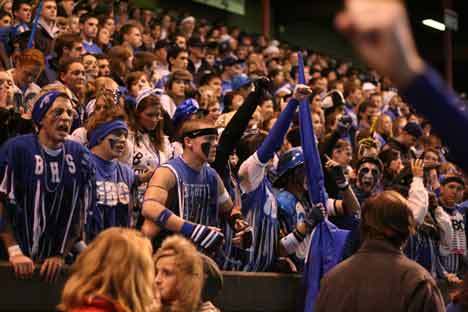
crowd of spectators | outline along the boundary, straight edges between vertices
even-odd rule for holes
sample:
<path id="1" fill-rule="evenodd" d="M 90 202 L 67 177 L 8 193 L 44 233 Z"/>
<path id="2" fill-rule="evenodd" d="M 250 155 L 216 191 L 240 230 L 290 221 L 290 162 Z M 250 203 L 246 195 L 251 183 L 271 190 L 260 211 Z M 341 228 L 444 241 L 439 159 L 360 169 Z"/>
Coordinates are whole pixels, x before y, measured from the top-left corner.
<path id="1" fill-rule="evenodd" d="M 417 226 L 403 247 L 406 256 L 420 264 L 434 279 L 447 281 L 452 287 L 460 284 L 466 269 L 466 178 L 439 136 L 433 133 L 430 123 L 410 107 L 391 80 L 373 70 L 354 67 L 351 62 L 242 31 L 239 27 L 231 27 L 177 12 L 151 11 L 125 1 L 111 3 L 94 1 L 44 0 L 37 4 L 24 0 L 7 0 L 0 3 L 0 209 L 0 230 L 7 258 L 20 278 L 30 277 L 37 263 L 44 278 L 53 281 L 65 263 L 77 262 L 78 277 L 70 280 L 65 288 L 63 306 L 70 310 L 93 291 L 105 291 L 107 268 L 92 267 L 93 253 L 115 262 L 115 274 L 125 274 L 135 294 L 115 292 L 131 311 L 144 311 L 150 295 L 139 289 L 155 271 L 149 260 L 154 249 L 157 294 L 188 299 L 174 302 L 178 309 L 192 311 L 201 303 L 200 293 L 171 293 L 173 286 L 158 275 L 175 275 L 174 270 L 187 270 L 187 274 L 202 276 L 202 259 L 196 259 L 186 240 L 164 239 L 177 232 L 191 241 L 198 249 L 215 260 L 220 269 L 259 272 L 302 272 L 314 226 L 325 216 L 340 228 L 350 231 L 343 258 L 351 257 L 361 246 L 361 205 L 386 189 L 397 192 L 406 199 Z M 314 139 L 310 134 L 301 134 L 297 110 L 301 100 L 309 103 L 315 139 L 319 147 L 328 197 L 326 206 L 315 206 L 308 197 L 301 135 Z M 306 84 L 298 84 L 299 51 L 304 56 Z M 113 227 L 134 228 L 152 241 L 146 249 L 136 231 L 106 230 Z M 118 261 L 126 257 L 138 258 L 141 266 Z M 173 258 L 181 253 L 186 258 L 175 267 Z M 135 251 L 118 244 L 138 244 Z M 192 281 L 197 288 L 201 289 L 203 281 Z M 115 248 L 115 255 L 105 254 Z"/>

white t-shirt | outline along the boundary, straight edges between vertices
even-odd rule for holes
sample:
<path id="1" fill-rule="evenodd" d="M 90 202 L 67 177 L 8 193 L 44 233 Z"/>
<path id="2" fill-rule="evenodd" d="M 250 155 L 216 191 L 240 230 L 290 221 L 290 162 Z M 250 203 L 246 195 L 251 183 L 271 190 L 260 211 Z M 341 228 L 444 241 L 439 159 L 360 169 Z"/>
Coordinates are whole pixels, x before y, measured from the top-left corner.
<path id="1" fill-rule="evenodd" d="M 153 171 L 161 165 L 167 162 L 169 159 L 173 158 L 173 152 L 171 144 L 170 144 L 167 136 L 164 135 L 163 150 L 156 150 L 152 143 L 148 134 L 139 132 L 129 131 L 127 142 L 127 150 L 122 160 L 125 163 L 132 167 L 134 171 L 137 175 L 144 173 L 147 169 Z M 138 197 L 141 203 L 145 191 L 148 184 L 144 183 L 138 187 Z"/>

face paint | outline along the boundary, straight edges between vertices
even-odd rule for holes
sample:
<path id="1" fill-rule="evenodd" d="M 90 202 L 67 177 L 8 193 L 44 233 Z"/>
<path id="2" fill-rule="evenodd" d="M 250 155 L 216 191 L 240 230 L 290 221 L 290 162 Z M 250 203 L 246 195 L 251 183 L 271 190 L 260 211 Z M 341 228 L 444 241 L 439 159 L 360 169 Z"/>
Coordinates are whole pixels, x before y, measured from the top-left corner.
<path id="1" fill-rule="evenodd" d="M 115 154 L 119 156 L 122 154 L 125 148 L 126 144 L 127 132 L 125 131 L 119 130 L 109 134 L 107 137 L 107 140 L 109 144 L 110 150 Z"/>
<path id="2" fill-rule="evenodd" d="M 201 149 L 204 154 L 208 159 L 210 151 L 210 150 L 212 146 L 211 142 L 206 142 L 201 144 Z"/>
<path id="3" fill-rule="evenodd" d="M 359 186 L 362 190 L 367 192 L 371 192 L 377 183 L 380 173 L 378 169 L 371 167 L 372 168 L 366 167 L 361 167 L 358 172 L 358 180 Z"/>

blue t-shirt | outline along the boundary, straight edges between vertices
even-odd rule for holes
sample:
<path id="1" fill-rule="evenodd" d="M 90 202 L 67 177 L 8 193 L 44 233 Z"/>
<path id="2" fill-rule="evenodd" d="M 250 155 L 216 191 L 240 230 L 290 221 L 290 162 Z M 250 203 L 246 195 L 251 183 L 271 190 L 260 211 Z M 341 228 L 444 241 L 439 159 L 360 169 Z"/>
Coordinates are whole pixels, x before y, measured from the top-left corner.
<path id="1" fill-rule="evenodd" d="M 111 161 L 105 160 L 91 153 L 91 160 L 95 167 L 96 199 L 96 206 L 88 211 L 86 226 L 86 239 L 89 243 L 102 231 L 110 227 L 130 227 L 132 224 L 132 204 L 134 199 L 135 185 L 135 175 L 133 171 L 130 167 L 115 160 Z"/>
<path id="2" fill-rule="evenodd" d="M 90 42 L 82 41 L 83 47 L 87 53 L 98 55 L 96 54 L 103 54 L 103 52 L 101 48 L 95 43 L 94 42 L 88 43 Z"/>

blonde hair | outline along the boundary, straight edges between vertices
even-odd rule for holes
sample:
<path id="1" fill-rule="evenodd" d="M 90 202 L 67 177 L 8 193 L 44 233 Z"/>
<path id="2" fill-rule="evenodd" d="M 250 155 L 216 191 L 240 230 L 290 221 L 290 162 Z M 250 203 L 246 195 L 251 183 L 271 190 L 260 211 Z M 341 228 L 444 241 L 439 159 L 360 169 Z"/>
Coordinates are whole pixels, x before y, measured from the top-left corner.
<path id="1" fill-rule="evenodd" d="M 192 243 L 188 240 L 180 236 L 175 235 L 164 240 L 161 247 L 157 252 L 154 258 L 154 264 L 156 265 L 160 259 L 167 257 L 175 257 L 176 268 L 178 297 L 176 301 L 171 303 L 169 307 L 162 307 L 163 311 L 180 312 L 189 312 L 196 311 L 200 305 L 202 289 L 204 282 L 204 272 L 203 261 L 200 255 Z"/>
<path id="2" fill-rule="evenodd" d="M 79 257 L 72 268 L 70 277 L 66 283 L 62 295 L 62 302 L 58 309 L 68 311 L 81 306 L 92 301 L 96 297 L 103 297 L 116 302 L 126 312 L 143 312 L 152 311 L 154 302 L 152 287 L 154 279 L 154 266 L 152 260 L 152 249 L 150 241 L 139 232 L 131 229 L 113 227 L 101 232 L 97 237 Z"/>

